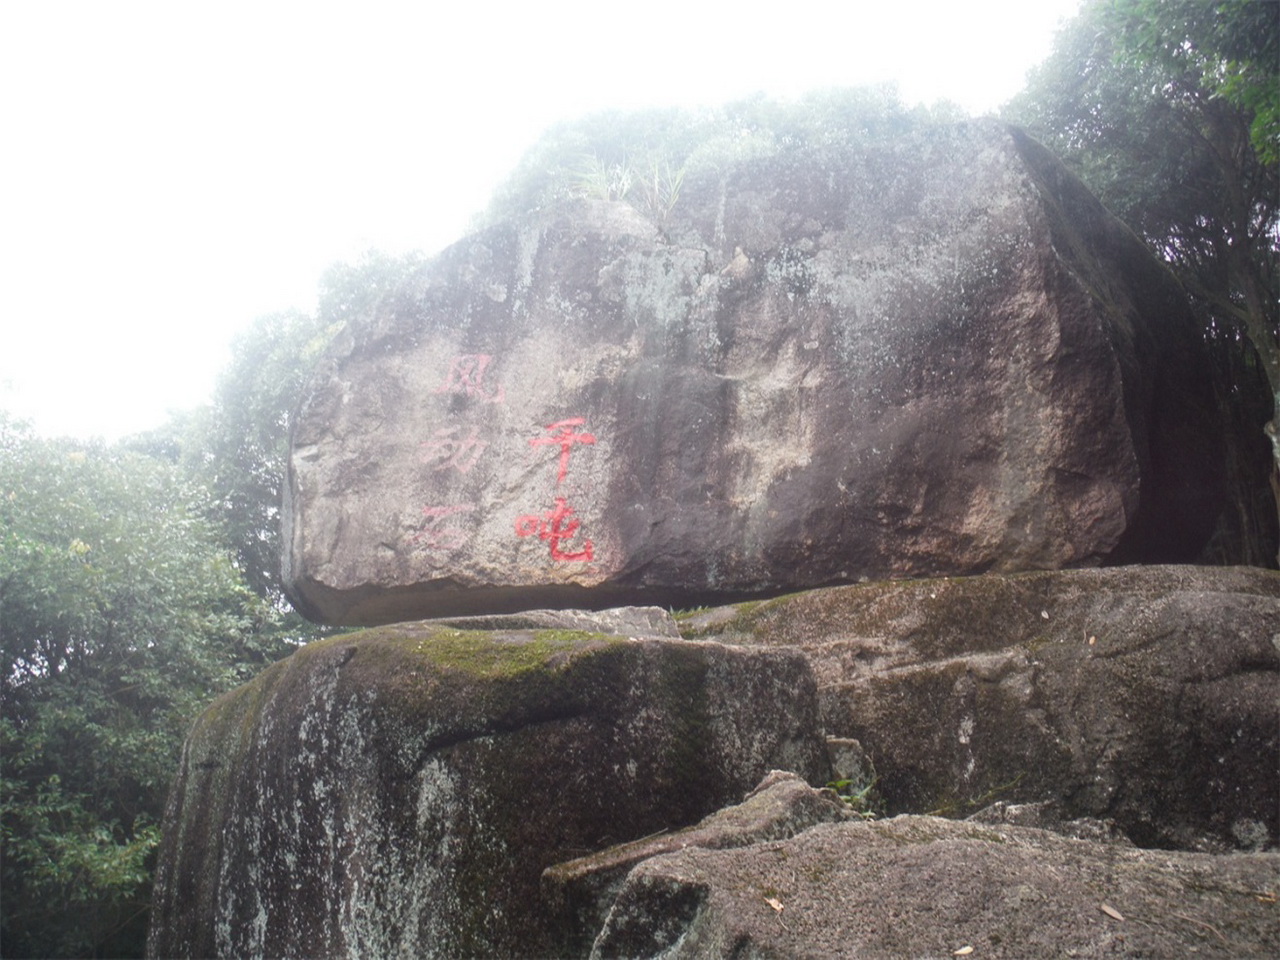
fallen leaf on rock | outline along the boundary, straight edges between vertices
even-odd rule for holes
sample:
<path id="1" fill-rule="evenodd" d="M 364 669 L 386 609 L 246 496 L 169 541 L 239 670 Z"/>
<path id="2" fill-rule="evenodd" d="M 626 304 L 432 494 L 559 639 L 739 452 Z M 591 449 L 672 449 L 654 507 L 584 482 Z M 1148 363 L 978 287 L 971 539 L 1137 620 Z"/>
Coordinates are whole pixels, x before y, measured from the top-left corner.
<path id="1" fill-rule="evenodd" d="M 776 911 L 780 913 L 784 910 L 784 905 L 778 900 L 774 898 L 765 897 L 765 902 L 769 905 Z"/>
<path id="2" fill-rule="evenodd" d="M 1102 903 L 1100 906 L 1101 911 L 1110 917 L 1118 921 L 1123 921 L 1125 918 L 1120 912 L 1106 903 Z"/>
<path id="3" fill-rule="evenodd" d="M 974 947 L 969 944 L 958 949 L 953 952 L 953 956 L 966 956 L 974 952 Z"/>

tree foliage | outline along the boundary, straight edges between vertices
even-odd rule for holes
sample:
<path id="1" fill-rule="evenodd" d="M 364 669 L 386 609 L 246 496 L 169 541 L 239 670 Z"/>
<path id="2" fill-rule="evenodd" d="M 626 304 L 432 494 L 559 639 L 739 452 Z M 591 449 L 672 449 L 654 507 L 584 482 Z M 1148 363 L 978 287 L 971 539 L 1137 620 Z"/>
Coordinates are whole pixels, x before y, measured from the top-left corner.
<path id="1" fill-rule="evenodd" d="M 1274 389 L 1280 386 L 1280 343 L 1277 338 L 1276 296 L 1278 168 L 1255 148 L 1255 133 L 1266 130 L 1254 113 L 1240 105 L 1260 98 L 1246 90 L 1241 78 L 1261 75 L 1262 67 L 1245 69 L 1215 54 L 1231 16 L 1243 10 L 1238 27 L 1254 23 L 1253 8 L 1262 13 L 1261 45 L 1275 48 L 1280 30 L 1280 5 L 1265 3 L 1159 2 L 1155 0 L 1093 0 L 1059 36 L 1052 56 L 1032 75 L 1026 92 L 1011 105 L 1010 117 L 1026 125 L 1073 163 L 1102 199 L 1173 265 L 1206 314 L 1218 323 L 1248 335 L 1266 365 Z M 1272 60 L 1269 86 L 1275 87 L 1278 61 Z M 1194 28 L 1209 33 L 1205 39 L 1183 32 Z"/>
<path id="2" fill-rule="evenodd" d="M 1250 140 L 1254 150 L 1263 164 L 1275 164 L 1280 155 L 1280 9 L 1273 0 L 1127 0 L 1113 3 L 1107 12 L 1110 23 L 1121 33 L 1124 48 L 1143 61 L 1154 61 L 1170 74 L 1198 77 L 1200 88 L 1229 102 L 1250 118 Z"/>
<path id="3" fill-rule="evenodd" d="M 1280 4 L 1255 0 L 1086 0 L 1078 17 L 1063 28 L 1047 61 L 1031 74 L 1026 91 L 1008 107 L 1007 117 L 1024 125 L 1072 164 L 1093 190 L 1175 270 L 1199 310 L 1213 349 L 1239 352 L 1243 361 L 1227 360 L 1223 365 L 1242 373 L 1234 396 L 1223 397 L 1227 415 L 1235 417 L 1238 394 L 1260 370 L 1270 387 L 1273 485 L 1280 460 L 1280 445 L 1275 442 L 1275 399 L 1280 397 L 1280 171 L 1277 161 L 1277 115 L 1280 110 Z M 1251 427 L 1262 444 L 1261 421 Z"/>
<path id="4" fill-rule="evenodd" d="M 563 199 L 577 197 L 627 201 L 660 224 L 677 202 L 684 177 L 716 172 L 728 164 L 797 150 L 844 146 L 871 138 L 892 136 L 923 120 L 959 119 L 964 115 L 956 106 L 942 102 L 930 108 L 904 108 L 893 85 L 816 91 L 796 101 L 775 101 L 760 95 L 712 109 L 692 110 L 669 108 L 634 111 L 608 111 L 553 127 L 527 152 L 514 172 L 497 191 L 482 221 L 486 222 L 535 210 Z"/>
<path id="5" fill-rule="evenodd" d="M 368 311 L 421 262 L 418 256 L 391 257 L 370 251 L 358 264 L 336 264 L 323 276 L 315 316 L 294 312 L 259 317 L 237 339 L 209 406 L 173 417 L 164 427 L 110 446 L 40 438 L 0 413 L 0 956 L 141 956 L 144 946 L 153 861 L 165 799 L 187 728 L 208 701 L 325 630 L 302 620 L 286 603 L 280 576 L 280 507 L 291 420 L 315 361 L 343 323 Z"/>
<path id="6" fill-rule="evenodd" d="M 232 344 L 232 359 L 218 382 L 212 404 L 192 415 L 179 443 L 184 465 L 209 494 L 208 512 L 234 550 L 237 566 L 251 589 L 283 610 L 287 609 L 281 577 L 280 510 L 291 422 L 309 375 L 320 355 L 345 322 L 368 311 L 378 299 L 390 293 L 421 261 L 417 253 L 395 258 L 371 250 L 356 264 L 334 264 L 322 277 L 317 311 L 313 316 L 296 311 L 258 317 Z M 147 445 L 168 447 L 164 437 L 151 436 Z"/>
<path id="7" fill-rule="evenodd" d="M 121 449 L 41 439 L 6 419 L 0 419 L 0 850 L 0 899 L 4 900 L 0 936 L 4 956 L 136 955 L 141 947 L 150 882 L 150 861 L 165 797 L 187 725 L 213 695 L 241 682 L 289 649 L 270 628 L 277 613 L 243 584 L 217 530 L 202 515 L 203 494 L 171 463 Z"/>
<path id="8" fill-rule="evenodd" d="M 237 566 L 252 590 L 274 603 L 284 604 L 280 573 L 280 503 L 290 421 L 307 373 L 328 338 L 326 330 L 315 318 L 296 312 L 261 316 L 232 343 L 232 360 L 219 379 L 211 405 L 193 414 L 183 446 L 182 465 L 208 490 L 207 515 L 222 529 L 225 540 L 234 547 Z"/>

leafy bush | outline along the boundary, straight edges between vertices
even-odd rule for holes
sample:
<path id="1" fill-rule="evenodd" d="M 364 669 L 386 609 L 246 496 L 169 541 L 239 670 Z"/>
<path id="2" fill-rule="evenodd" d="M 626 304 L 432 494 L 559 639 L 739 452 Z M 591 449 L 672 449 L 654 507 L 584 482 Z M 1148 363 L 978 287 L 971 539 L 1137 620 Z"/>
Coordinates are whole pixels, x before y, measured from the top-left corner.
<path id="1" fill-rule="evenodd" d="M 930 108 L 905 109 L 892 85 L 823 91 L 787 103 L 758 96 L 710 110 L 655 109 L 629 112 L 609 111 L 551 128 L 526 154 L 505 184 L 497 192 L 481 224 L 532 211 L 571 197 L 628 201 L 661 224 L 678 202 L 680 187 L 686 177 L 713 173 L 735 163 L 802 149 L 837 148 L 906 130 L 916 123 L 960 120 L 964 115 L 957 106 L 942 103 Z"/>
<path id="2" fill-rule="evenodd" d="M 150 865 L 164 803 L 185 732 L 195 714 L 211 699 L 291 649 L 275 629 L 278 611 L 246 587 L 215 527 L 202 515 L 206 497 L 171 463 L 117 448 L 41 439 L 0 415 L 0 902 L 0 950 L 5 956 L 140 955 L 150 888 Z"/>

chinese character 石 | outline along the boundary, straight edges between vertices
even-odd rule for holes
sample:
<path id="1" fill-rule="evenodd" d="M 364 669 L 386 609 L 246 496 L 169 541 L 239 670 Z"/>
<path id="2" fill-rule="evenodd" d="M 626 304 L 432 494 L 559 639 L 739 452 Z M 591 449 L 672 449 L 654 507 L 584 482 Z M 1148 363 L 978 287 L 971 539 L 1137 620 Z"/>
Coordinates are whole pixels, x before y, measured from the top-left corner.
<path id="1" fill-rule="evenodd" d="M 473 427 L 469 435 L 464 438 L 460 436 L 460 427 L 455 426 L 437 430 L 433 438 L 420 444 L 424 451 L 423 460 L 429 463 L 437 463 L 432 469 L 439 470 L 451 467 L 464 474 L 469 473 L 489 443 L 478 439 L 478 429 Z"/>
<path id="2" fill-rule="evenodd" d="M 491 392 L 486 390 L 484 384 L 485 372 L 493 357 L 487 354 L 465 354 L 455 357 L 452 361 L 444 383 L 433 392 L 438 394 L 456 393 L 494 403 L 504 403 L 505 393 L 502 386 Z"/>
<path id="3" fill-rule="evenodd" d="M 547 437 L 536 438 L 529 441 L 532 446 L 547 445 L 558 445 L 560 449 L 559 467 L 557 485 L 564 481 L 567 473 L 570 451 L 574 443 L 593 444 L 597 441 L 593 434 L 575 432 L 574 428 L 585 424 L 585 418 L 577 417 L 556 422 L 545 427 L 549 431 L 560 429 L 560 433 Z"/>
<path id="4" fill-rule="evenodd" d="M 516 518 L 515 529 L 517 536 L 524 537 L 535 535 L 549 544 L 551 559 L 558 561 L 576 561 L 585 562 L 593 559 L 593 541 L 583 540 L 581 551 L 569 552 L 561 549 L 560 542 L 570 540 L 577 535 L 580 525 L 579 521 L 575 519 L 565 522 L 574 512 L 563 497 L 556 497 L 554 509 L 540 515 L 526 515 Z"/>

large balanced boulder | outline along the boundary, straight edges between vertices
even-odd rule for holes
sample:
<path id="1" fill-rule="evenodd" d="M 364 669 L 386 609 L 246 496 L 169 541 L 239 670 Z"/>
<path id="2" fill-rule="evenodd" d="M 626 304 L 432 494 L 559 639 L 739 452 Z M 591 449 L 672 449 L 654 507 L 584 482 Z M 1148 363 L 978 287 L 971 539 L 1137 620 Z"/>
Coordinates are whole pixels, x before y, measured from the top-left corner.
<path id="1" fill-rule="evenodd" d="M 540 613 L 472 622 L 400 624 L 313 642 L 208 708 L 189 735 L 166 817 L 156 879 L 148 953 L 155 957 L 444 957 L 553 955 L 557 936 L 539 898 L 539 879 L 545 867 L 602 847 L 689 824 L 744 795 L 772 767 L 792 768 L 821 783 L 828 774 L 812 675 L 801 653 L 682 641 L 661 611 L 612 611 L 600 617 Z"/>
<path id="2" fill-rule="evenodd" d="M 687 636 L 803 650 L 815 671 L 827 734 L 857 740 L 879 773 L 876 788 L 887 812 L 964 814 L 992 801 L 1053 801 L 1063 816 L 1111 819 L 1139 845 L 1214 850 L 1276 845 L 1280 833 L 1280 573 L 1258 569 L 1167 566 L 1096 569 L 851 585 L 694 613 L 682 622 Z"/>
<path id="3" fill-rule="evenodd" d="M 472 234 L 434 259 L 340 335 L 316 373 L 294 422 L 285 508 L 285 579 L 296 606 L 318 621 L 351 625 L 531 608 L 651 603 L 680 606 L 872 578 L 1063 568 L 1121 561 L 1190 561 L 1201 549 L 1221 505 L 1221 458 L 1200 332 L 1172 276 L 1051 155 L 1019 131 L 990 122 L 912 128 L 853 147 L 807 145 L 691 171 L 661 222 L 620 201 L 570 199 Z"/>

